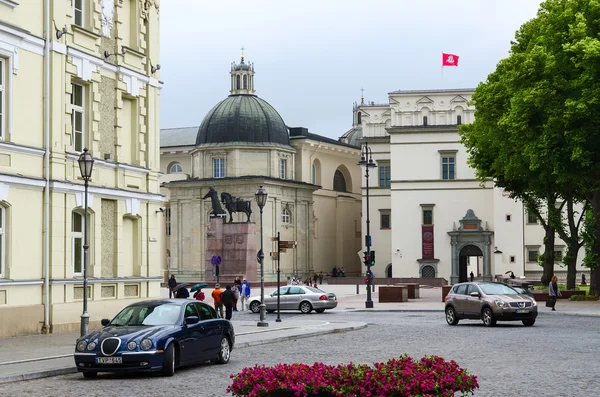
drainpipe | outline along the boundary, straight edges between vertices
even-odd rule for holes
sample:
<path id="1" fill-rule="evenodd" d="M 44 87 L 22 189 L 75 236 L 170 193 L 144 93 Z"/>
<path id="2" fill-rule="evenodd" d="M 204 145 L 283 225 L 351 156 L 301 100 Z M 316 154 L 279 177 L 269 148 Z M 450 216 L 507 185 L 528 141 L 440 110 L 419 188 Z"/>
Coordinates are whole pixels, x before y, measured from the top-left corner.
<path id="1" fill-rule="evenodd" d="M 51 0 L 45 0 L 45 36 L 44 59 L 44 146 L 45 150 L 44 157 L 44 176 L 45 180 L 44 195 L 44 224 L 43 228 L 44 244 L 43 260 L 44 270 L 44 324 L 42 329 L 42 333 L 49 333 L 49 320 L 50 312 L 49 308 L 50 302 L 50 294 L 49 283 L 50 279 L 49 272 L 50 268 L 49 263 L 49 246 L 50 242 L 49 233 L 49 224 L 50 196 L 49 192 L 50 186 L 50 171 L 49 167 L 50 145 L 50 45 L 52 37 L 50 26 L 51 11 L 50 6 Z"/>

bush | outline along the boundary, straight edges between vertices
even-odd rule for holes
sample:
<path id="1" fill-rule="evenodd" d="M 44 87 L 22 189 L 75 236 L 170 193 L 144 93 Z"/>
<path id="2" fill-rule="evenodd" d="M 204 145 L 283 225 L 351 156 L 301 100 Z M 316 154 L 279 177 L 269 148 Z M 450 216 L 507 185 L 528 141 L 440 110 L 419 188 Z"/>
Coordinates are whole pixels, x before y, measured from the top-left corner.
<path id="1" fill-rule="evenodd" d="M 246 367 L 240 373 L 230 376 L 234 382 L 226 390 L 234 396 L 259 397 L 292 396 L 302 397 L 317 396 L 354 397 L 379 396 L 417 396 L 421 397 L 454 396 L 457 392 L 462 397 L 479 387 L 476 376 L 470 374 L 453 361 L 447 361 L 437 356 L 425 356 L 419 362 L 405 355 L 397 359 L 392 359 L 384 363 L 375 363 L 371 366 L 367 365 L 351 364 L 333 366 L 320 363 L 309 365 L 300 363 L 290 364 L 280 364 L 270 367 L 263 366 Z"/>
<path id="2" fill-rule="evenodd" d="M 569 298 L 569 300 L 574 301 L 580 301 L 597 300 L 599 299 L 598 295 L 591 295 L 587 296 L 583 294 L 579 295 L 574 295 Z"/>

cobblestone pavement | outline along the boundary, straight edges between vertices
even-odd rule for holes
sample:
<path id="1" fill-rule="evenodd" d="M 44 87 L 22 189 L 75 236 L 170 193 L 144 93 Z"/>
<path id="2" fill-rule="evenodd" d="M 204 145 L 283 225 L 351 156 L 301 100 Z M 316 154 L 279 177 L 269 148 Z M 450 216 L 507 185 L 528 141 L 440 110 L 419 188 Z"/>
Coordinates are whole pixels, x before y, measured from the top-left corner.
<path id="1" fill-rule="evenodd" d="M 474 396 L 591 396 L 600 394 L 600 381 L 597 376 L 600 318 L 553 315 L 540 316 L 534 327 L 525 327 L 518 323 L 499 323 L 495 328 L 486 328 L 478 321 L 463 321 L 456 327 L 447 326 L 442 313 L 348 313 L 336 311 L 320 315 L 319 319 L 368 321 L 370 326 L 362 330 L 234 350 L 229 365 L 205 365 L 178 370 L 173 378 L 163 378 L 157 375 L 100 375 L 96 380 L 84 380 L 80 373 L 31 381 L 0 385 L 0 396 L 135 396 L 227 396 L 225 389 L 230 383 L 229 375 L 256 363 L 273 364 L 281 362 L 302 362 L 311 363 L 318 361 L 334 364 L 350 361 L 364 363 L 380 361 L 406 353 L 416 358 L 432 354 L 455 360 L 479 378 L 480 388 Z"/>

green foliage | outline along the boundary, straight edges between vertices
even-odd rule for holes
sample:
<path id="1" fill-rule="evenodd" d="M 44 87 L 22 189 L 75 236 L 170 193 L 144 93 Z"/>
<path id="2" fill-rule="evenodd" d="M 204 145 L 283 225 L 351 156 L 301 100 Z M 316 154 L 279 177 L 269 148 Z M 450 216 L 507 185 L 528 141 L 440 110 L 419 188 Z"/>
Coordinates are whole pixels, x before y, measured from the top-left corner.
<path id="1" fill-rule="evenodd" d="M 591 209 L 587 209 L 585 216 L 582 234 L 585 250 L 585 256 L 583 260 L 583 265 L 588 268 L 593 269 L 600 266 L 600 256 L 592 251 L 593 244 L 596 238 L 595 220 Z"/>
<path id="2" fill-rule="evenodd" d="M 593 300 L 591 301 L 597 300 L 599 299 L 598 295 L 585 295 L 581 294 L 583 295 L 574 295 L 569 298 L 570 301 L 584 301 Z"/>

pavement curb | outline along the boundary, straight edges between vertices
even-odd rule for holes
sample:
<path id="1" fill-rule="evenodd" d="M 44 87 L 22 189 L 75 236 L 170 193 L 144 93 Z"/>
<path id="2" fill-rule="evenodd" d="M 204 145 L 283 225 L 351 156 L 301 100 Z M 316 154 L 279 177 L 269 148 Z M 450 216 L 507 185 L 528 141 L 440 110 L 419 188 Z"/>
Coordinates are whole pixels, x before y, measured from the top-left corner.
<path id="1" fill-rule="evenodd" d="M 368 312 L 385 312 L 420 313 L 443 313 L 445 309 L 348 309 L 344 312 L 352 312 L 356 313 L 363 312 L 367 313 Z M 538 311 L 538 315 L 568 316 L 585 317 L 595 318 L 600 317 L 600 312 L 597 314 L 587 313 L 565 312 L 556 312 Z"/>
<path id="2" fill-rule="evenodd" d="M 56 369 L 41 371 L 3 377 L 0 377 L 0 384 L 12 383 L 15 382 L 31 380 L 42 378 L 58 376 L 77 372 L 77 368 L 75 366 L 71 367 L 67 367 Z"/>
<path id="3" fill-rule="evenodd" d="M 290 336 L 284 336 L 265 340 L 261 340 L 248 342 L 236 343 L 234 348 L 242 348 L 280 342 L 289 341 L 323 335 L 341 332 L 345 332 L 367 328 L 367 323 L 362 323 L 354 326 L 341 326 L 333 329 L 321 330 Z M 4 377 L 0 377 L 0 384 L 4 384 L 16 382 L 57 376 L 69 374 L 77 372 L 77 368 L 73 366 L 55 369 L 8 376 Z"/>

